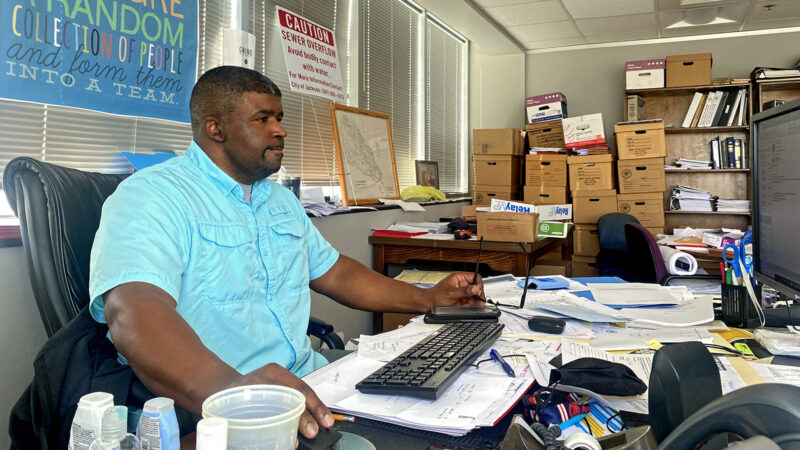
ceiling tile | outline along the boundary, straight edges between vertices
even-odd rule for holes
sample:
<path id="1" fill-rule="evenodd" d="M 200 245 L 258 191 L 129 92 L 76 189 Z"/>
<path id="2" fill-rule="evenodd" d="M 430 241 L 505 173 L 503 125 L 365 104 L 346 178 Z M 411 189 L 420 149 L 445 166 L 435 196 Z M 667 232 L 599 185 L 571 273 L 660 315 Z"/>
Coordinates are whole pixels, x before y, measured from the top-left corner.
<path id="1" fill-rule="evenodd" d="M 574 19 L 580 19 L 602 17 L 628 15 L 644 13 L 651 13 L 655 10 L 653 0 L 562 0 L 565 7 Z"/>
<path id="2" fill-rule="evenodd" d="M 682 4 L 682 0 L 658 0 L 658 7 L 659 11 L 674 11 L 705 7 L 717 7 L 733 5 L 744 5 L 749 6 L 752 2 L 752 0 L 703 0 L 705 1 L 696 0 L 692 3 Z"/>
<path id="3" fill-rule="evenodd" d="M 754 21 L 800 18 L 800 1 L 794 0 L 773 0 L 769 1 L 757 1 L 750 15 L 749 20 Z M 768 5 L 773 5 L 771 11 L 764 7 Z"/>
<path id="4" fill-rule="evenodd" d="M 800 27 L 800 18 L 793 18 L 791 19 L 786 19 L 770 21 L 763 20 L 759 21 L 751 22 L 745 26 L 745 31 L 755 30 L 772 29 L 791 27 Z"/>
<path id="5" fill-rule="evenodd" d="M 520 42 L 561 39 L 573 37 L 581 37 L 580 33 L 574 25 L 572 21 L 564 21 L 560 22 L 554 22 L 541 24 L 507 27 L 508 31 Z"/>
<path id="6" fill-rule="evenodd" d="M 587 19 L 581 19 L 575 21 L 579 29 L 585 36 L 594 35 L 609 35 L 618 32 L 637 32 L 644 31 L 657 33 L 657 28 L 654 14 L 636 14 L 638 15 L 619 16 Z"/>
<path id="7" fill-rule="evenodd" d="M 540 49 L 548 49 L 552 48 L 579 45 L 585 44 L 586 42 L 583 37 L 572 37 L 563 39 L 547 40 L 535 41 L 521 42 L 524 47 L 531 50 Z"/>
<path id="8" fill-rule="evenodd" d="M 486 8 L 486 12 L 499 22 L 506 27 L 521 25 L 551 22 L 568 20 L 570 17 L 558 2 L 554 0 L 547 1 Z"/>
<path id="9" fill-rule="evenodd" d="M 622 32 L 619 33 L 586 36 L 587 43 L 594 44 L 598 43 L 619 42 L 640 40 L 653 39 L 657 38 L 659 34 L 654 30 L 650 31 Z"/>

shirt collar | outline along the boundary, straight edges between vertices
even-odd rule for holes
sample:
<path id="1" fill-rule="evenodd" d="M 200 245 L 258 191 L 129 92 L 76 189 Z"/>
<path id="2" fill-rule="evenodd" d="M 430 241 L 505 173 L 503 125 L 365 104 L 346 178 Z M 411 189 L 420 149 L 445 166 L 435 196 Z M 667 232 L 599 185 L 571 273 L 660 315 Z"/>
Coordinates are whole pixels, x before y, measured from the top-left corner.
<path id="1" fill-rule="evenodd" d="M 239 183 L 217 166 L 194 140 L 192 140 L 187 150 L 186 154 L 189 158 L 212 182 L 223 194 L 228 195 L 230 194 L 242 201 L 244 193 Z M 255 204 L 256 199 L 262 199 L 269 195 L 271 188 L 271 180 L 270 179 L 260 180 L 253 184 L 251 195 L 251 203 Z"/>

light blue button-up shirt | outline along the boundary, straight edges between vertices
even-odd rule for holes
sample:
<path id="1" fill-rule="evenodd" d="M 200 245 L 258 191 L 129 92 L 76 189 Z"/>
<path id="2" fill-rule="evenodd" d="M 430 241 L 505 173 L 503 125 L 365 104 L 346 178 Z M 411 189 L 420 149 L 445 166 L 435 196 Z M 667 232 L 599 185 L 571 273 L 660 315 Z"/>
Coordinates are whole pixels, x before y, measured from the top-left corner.
<path id="1" fill-rule="evenodd" d="M 191 326 L 206 346 L 228 364 L 243 374 L 275 361 L 300 377 L 328 363 L 321 355 L 312 350 L 306 333 L 310 311 L 310 281 L 326 273 L 338 259 L 339 254 L 309 221 L 301 205 L 290 191 L 268 179 L 254 183 L 249 204 L 244 201 L 242 187 L 214 164 L 194 141 L 185 154 L 138 172 L 122 182 L 104 204 L 100 226 L 92 247 L 90 282 L 91 312 L 96 321 L 105 322 L 102 295 L 113 287 L 130 282 L 146 282 L 162 288 L 177 301 L 177 311 Z"/>

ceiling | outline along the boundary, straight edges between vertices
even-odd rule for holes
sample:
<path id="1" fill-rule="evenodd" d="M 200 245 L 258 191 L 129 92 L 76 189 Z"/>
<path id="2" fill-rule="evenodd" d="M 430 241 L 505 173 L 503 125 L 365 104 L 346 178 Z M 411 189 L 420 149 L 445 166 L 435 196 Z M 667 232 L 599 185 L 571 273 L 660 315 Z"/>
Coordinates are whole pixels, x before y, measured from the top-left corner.
<path id="1" fill-rule="evenodd" d="M 490 18 L 526 51 L 558 48 L 580 45 L 679 37 L 793 27 L 800 27 L 800 0 L 469 0 L 472 6 Z"/>

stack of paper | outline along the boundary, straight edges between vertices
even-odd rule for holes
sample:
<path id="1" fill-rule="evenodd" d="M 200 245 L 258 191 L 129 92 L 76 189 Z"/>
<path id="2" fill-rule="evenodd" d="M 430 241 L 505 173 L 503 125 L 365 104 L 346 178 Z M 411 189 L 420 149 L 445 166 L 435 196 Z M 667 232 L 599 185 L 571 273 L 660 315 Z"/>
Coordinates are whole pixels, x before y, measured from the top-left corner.
<path id="1" fill-rule="evenodd" d="M 566 148 L 538 147 L 533 147 L 529 150 L 529 154 L 566 154 Z"/>
<path id="2" fill-rule="evenodd" d="M 716 210 L 722 212 L 750 212 L 750 201 L 748 200 L 716 199 Z"/>
<path id="3" fill-rule="evenodd" d="M 508 377 L 498 364 L 484 364 L 474 369 L 468 369 L 435 401 L 395 395 L 365 395 L 355 389 L 355 384 L 432 332 L 433 328 L 417 325 L 408 325 L 397 330 L 376 336 L 361 336 L 358 352 L 336 361 L 310 374 L 303 378 L 331 410 L 352 415 L 421 430 L 443 433 L 454 436 L 461 436 L 476 428 L 494 426 L 534 383 L 525 358 L 505 358 L 517 374 L 517 378 Z M 503 355 L 520 354 L 520 346 L 533 346 L 541 344 L 520 341 L 497 341 L 493 347 Z M 490 359 L 487 351 L 485 355 L 479 356 L 477 360 Z"/>
<path id="4" fill-rule="evenodd" d="M 713 200 L 712 196 L 709 192 L 685 186 L 678 185 L 673 188 L 670 204 L 670 210 L 699 211 L 713 211 Z"/>
<path id="5" fill-rule="evenodd" d="M 675 165 L 680 169 L 711 169 L 711 162 L 709 161 L 696 160 L 685 158 L 680 158 L 675 161 Z"/>

